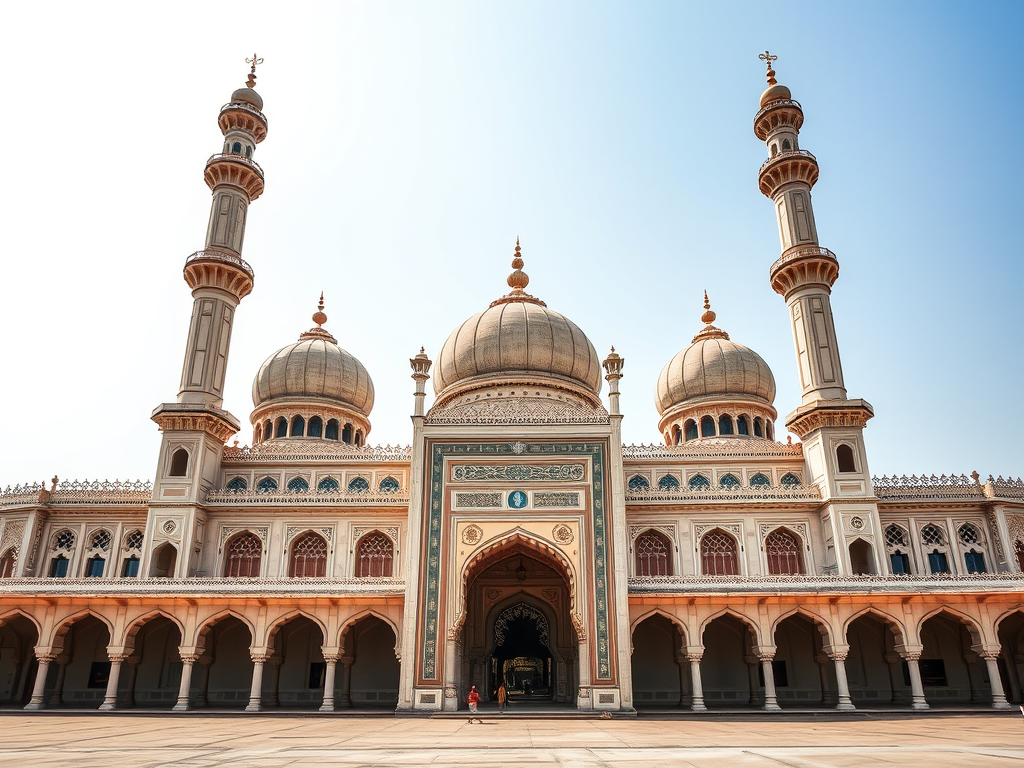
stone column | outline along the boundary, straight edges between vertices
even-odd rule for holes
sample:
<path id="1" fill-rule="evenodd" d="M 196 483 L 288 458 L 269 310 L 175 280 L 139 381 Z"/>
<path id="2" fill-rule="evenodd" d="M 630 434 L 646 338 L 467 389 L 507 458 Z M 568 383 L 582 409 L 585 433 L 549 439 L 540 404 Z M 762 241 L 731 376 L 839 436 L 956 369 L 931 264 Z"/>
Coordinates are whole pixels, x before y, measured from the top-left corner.
<path id="1" fill-rule="evenodd" d="M 680 707 L 692 706 L 692 697 L 689 692 L 690 682 L 689 666 L 685 654 L 677 654 L 674 658 L 678 668 L 680 693 L 679 702 Z"/>
<path id="2" fill-rule="evenodd" d="M 986 662 L 992 693 L 992 707 L 995 709 L 1011 709 L 1010 705 L 1006 698 L 998 668 L 997 660 L 999 652 L 994 650 L 987 650 L 979 654 Z"/>
<path id="3" fill-rule="evenodd" d="M 264 666 L 269 657 L 267 654 L 252 653 L 251 657 L 254 664 L 249 702 L 245 709 L 248 712 L 257 712 L 262 710 L 262 686 Z"/>
<path id="4" fill-rule="evenodd" d="M 762 709 L 765 711 L 782 711 L 778 703 L 773 670 L 774 651 L 769 652 L 761 650 L 757 655 L 761 663 L 765 682 L 765 700 Z"/>
<path id="5" fill-rule="evenodd" d="M 58 665 L 58 670 L 54 689 L 51 695 L 49 703 L 49 708 L 58 707 L 63 704 L 62 696 L 65 679 L 67 665 L 71 659 L 67 656 L 60 655 L 55 660 Z"/>
<path id="6" fill-rule="evenodd" d="M 352 706 L 351 695 L 351 668 L 354 662 L 354 656 L 342 656 L 337 659 L 342 665 L 341 685 L 337 705 L 342 708 L 349 708 Z"/>
<path id="7" fill-rule="evenodd" d="M 325 664 L 326 662 L 324 691 L 322 704 L 318 711 L 327 712 L 331 712 L 335 711 L 335 698 L 334 694 L 335 690 L 336 665 L 339 657 L 335 654 L 324 654 Z"/>
<path id="8" fill-rule="evenodd" d="M 903 691 L 903 686 L 901 657 L 896 653 L 887 653 L 883 656 L 888 666 L 888 670 L 892 695 L 891 696 L 891 703 L 896 704 L 902 704 L 906 703 Z"/>
<path id="9" fill-rule="evenodd" d="M 208 693 L 210 674 L 213 661 L 212 657 L 208 655 L 203 655 L 197 660 L 201 667 L 200 672 L 200 683 L 195 706 L 199 708 L 208 706 Z"/>
<path id="10" fill-rule="evenodd" d="M 702 685 L 700 664 L 703 654 L 703 648 L 699 647 L 698 651 L 688 647 L 686 657 L 690 664 L 692 697 L 692 711 L 706 711 L 707 707 L 705 706 Z"/>
<path id="11" fill-rule="evenodd" d="M 917 710 L 922 710 L 930 708 L 925 698 L 919 666 L 920 652 L 915 652 L 905 651 L 900 653 L 903 659 L 907 661 L 911 681 L 912 699 L 911 708 Z"/>
<path id="12" fill-rule="evenodd" d="M 176 703 L 171 711 L 187 711 L 190 709 L 189 702 L 189 695 L 193 666 L 198 657 L 198 654 L 193 654 L 181 653 L 182 669 L 178 695 Z"/>
<path id="13" fill-rule="evenodd" d="M 269 661 L 271 669 L 271 690 L 268 699 L 268 706 L 275 707 L 280 707 L 279 692 L 280 671 L 283 664 L 283 658 L 279 656 L 272 656 Z"/>
<path id="14" fill-rule="evenodd" d="M 750 706 L 759 706 L 761 703 L 759 692 L 759 681 L 757 672 L 759 659 L 754 656 L 745 656 L 744 660 L 747 666 L 748 676 L 749 697 L 748 702 Z"/>
<path id="15" fill-rule="evenodd" d="M 108 657 L 111 665 L 104 699 L 99 708 L 99 710 L 107 711 L 116 709 L 116 699 L 121 666 L 127 655 L 122 653 L 108 653 Z"/>
<path id="16" fill-rule="evenodd" d="M 978 679 L 978 673 L 975 664 L 979 659 L 978 654 L 968 651 L 963 654 L 967 669 L 970 689 L 970 700 L 972 704 L 980 704 L 985 703 L 982 694 L 980 681 Z"/>
<path id="17" fill-rule="evenodd" d="M 851 699 L 845 665 L 845 661 L 848 655 L 848 648 L 843 649 L 834 649 L 827 653 L 834 663 L 837 682 L 838 696 L 836 710 L 854 710 L 855 708 Z"/>
<path id="18" fill-rule="evenodd" d="M 36 656 L 38 664 L 36 676 L 31 698 L 29 702 L 24 708 L 26 710 L 37 710 L 44 709 L 46 706 L 44 699 L 46 679 L 50 663 L 56 658 L 56 654 L 44 653 L 37 653 Z"/>
<path id="19" fill-rule="evenodd" d="M 834 706 L 838 703 L 837 698 L 832 690 L 828 667 L 827 664 L 830 660 L 827 654 L 818 652 L 815 656 L 815 661 L 818 665 L 821 691 L 821 704 L 826 707 L 830 706 Z"/>
<path id="20" fill-rule="evenodd" d="M 142 657 L 133 655 L 127 659 L 128 671 L 128 678 L 127 689 L 122 701 L 122 706 L 129 707 L 134 707 L 136 703 L 135 698 L 135 691 L 139 667 Z"/>

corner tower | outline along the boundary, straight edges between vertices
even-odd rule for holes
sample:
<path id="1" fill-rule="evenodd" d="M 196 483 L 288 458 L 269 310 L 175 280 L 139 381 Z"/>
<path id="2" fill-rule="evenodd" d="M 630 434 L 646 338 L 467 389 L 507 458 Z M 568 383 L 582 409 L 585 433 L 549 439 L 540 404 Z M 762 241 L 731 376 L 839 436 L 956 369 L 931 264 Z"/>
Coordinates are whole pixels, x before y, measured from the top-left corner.
<path id="1" fill-rule="evenodd" d="M 831 288 L 839 276 L 839 263 L 834 253 L 819 244 L 811 200 L 811 189 L 818 179 L 819 169 L 815 156 L 799 146 L 799 132 L 805 118 L 800 104 L 792 99 L 790 90 L 777 82 L 771 63 L 778 58 L 767 51 L 758 57 L 767 64 L 767 89 L 763 92 L 754 122 L 754 134 L 766 144 L 769 156 L 759 170 L 758 181 L 761 192 L 774 202 L 783 253 L 770 269 L 771 287 L 786 300 L 795 344 L 802 395 L 801 405 L 787 416 L 786 426 L 802 439 L 810 476 L 830 502 L 822 514 L 828 549 L 824 566 L 848 574 L 851 564 L 849 549 L 858 538 L 872 546 L 871 572 L 883 571 L 880 555 L 879 524 L 868 467 L 862 432 L 874 409 L 865 400 L 847 398 L 830 300 Z M 851 503 L 859 497 L 864 503 Z"/>
<path id="2" fill-rule="evenodd" d="M 185 576 L 192 572 L 202 538 L 203 514 L 197 506 L 216 482 L 225 441 L 241 428 L 237 419 L 222 408 L 225 378 L 234 314 L 239 302 L 253 290 L 254 271 L 241 257 L 248 207 L 264 190 L 264 173 L 252 158 L 256 146 L 267 136 L 268 122 L 262 111 L 263 100 L 255 90 L 255 66 L 263 61 L 253 56 L 246 86 L 235 90 L 229 102 L 220 109 L 218 123 L 224 138 L 222 151 L 208 158 L 203 176 L 213 195 L 205 246 L 185 259 L 184 276 L 194 299 L 177 402 L 160 404 L 151 415 L 163 434 L 148 524 L 147 540 L 153 542 L 142 566 L 148 575 Z"/>

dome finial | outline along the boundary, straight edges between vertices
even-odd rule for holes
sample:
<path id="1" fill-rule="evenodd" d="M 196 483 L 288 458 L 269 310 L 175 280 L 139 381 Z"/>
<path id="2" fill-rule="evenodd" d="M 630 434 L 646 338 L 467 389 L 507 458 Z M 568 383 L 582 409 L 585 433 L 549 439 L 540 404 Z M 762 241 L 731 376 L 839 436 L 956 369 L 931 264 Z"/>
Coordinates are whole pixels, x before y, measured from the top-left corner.
<path id="1" fill-rule="evenodd" d="M 512 294 L 518 295 L 523 293 L 523 291 L 529 283 L 529 277 L 522 269 L 524 262 L 521 256 L 521 249 L 519 237 L 517 235 L 514 257 L 511 264 L 514 271 L 510 274 L 507 280 L 508 285 L 512 288 Z"/>
<path id="2" fill-rule="evenodd" d="M 693 344 L 702 339 L 729 339 L 729 334 L 711 324 L 716 320 L 716 313 L 710 309 L 710 303 L 707 292 L 705 289 L 704 294 L 704 312 L 701 317 L 701 321 L 706 324 L 697 335 L 693 338 Z"/>
<path id="3" fill-rule="evenodd" d="M 258 57 L 255 52 L 250 60 L 249 57 L 245 60 L 247 64 L 251 64 L 251 68 L 250 73 L 246 82 L 246 86 L 250 89 L 254 89 L 256 78 L 256 73 L 255 75 L 256 66 L 263 63 L 264 59 Z"/>
<path id="4" fill-rule="evenodd" d="M 323 313 L 324 307 L 324 294 L 322 291 L 321 293 L 318 305 L 318 310 L 313 314 L 312 318 L 319 328 L 327 321 L 327 316 Z"/>
<path id="5" fill-rule="evenodd" d="M 706 289 L 704 292 L 704 312 L 701 317 L 701 321 L 707 324 L 713 323 L 716 318 L 716 313 L 710 309 L 710 303 Z"/>
<path id="6" fill-rule="evenodd" d="M 324 312 L 324 293 L 321 291 L 317 310 L 312 316 L 312 320 L 317 325 L 308 331 L 300 335 L 299 340 L 318 339 L 322 339 L 330 342 L 336 344 L 337 340 L 322 326 L 327 322 L 328 317 Z"/>
<path id="7" fill-rule="evenodd" d="M 763 54 L 759 54 L 759 59 L 765 62 L 767 66 L 767 71 L 766 75 L 767 79 L 767 83 L 769 86 L 773 86 L 777 84 L 775 77 L 775 72 L 772 66 L 772 62 L 778 59 L 778 57 L 770 54 L 770 53 L 767 49 Z"/>

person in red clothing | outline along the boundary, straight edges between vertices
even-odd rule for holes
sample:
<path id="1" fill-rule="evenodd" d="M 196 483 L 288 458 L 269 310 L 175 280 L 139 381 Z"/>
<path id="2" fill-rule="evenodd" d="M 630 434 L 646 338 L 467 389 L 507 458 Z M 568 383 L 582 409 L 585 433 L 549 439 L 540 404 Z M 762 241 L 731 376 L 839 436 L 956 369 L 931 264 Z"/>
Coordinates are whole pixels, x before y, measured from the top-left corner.
<path id="1" fill-rule="evenodd" d="M 475 686 L 472 686 L 467 698 L 470 714 L 469 723 L 472 724 L 474 720 L 482 724 L 482 720 L 478 716 L 478 705 L 480 697 L 476 690 Z"/>

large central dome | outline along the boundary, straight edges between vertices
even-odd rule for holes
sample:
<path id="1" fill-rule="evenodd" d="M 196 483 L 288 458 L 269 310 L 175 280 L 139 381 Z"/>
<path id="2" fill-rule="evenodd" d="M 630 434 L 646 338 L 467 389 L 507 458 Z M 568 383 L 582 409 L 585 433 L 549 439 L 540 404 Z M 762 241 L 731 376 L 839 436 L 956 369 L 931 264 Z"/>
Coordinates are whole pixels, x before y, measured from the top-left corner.
<path id="1" fill-rule="evenodd" d="M 487 386 L 511 384 L 531 385 L 540 384 L 568 390 L 596 403 L 601 386 L 601 363 L 594 347 L 580 328 L 562 315 L 548 308 L 544 302 L 523 292 L 530 279 L 522 270 L 523 262 L 517 240 L 512 273 L 507 280 L 512 292 L 492 303 L 488 309 L 468 319 L 449 336 L 440 353 L 434 379 L 435 392 L 440 400 L 452 395 Z"/>

